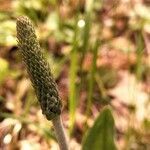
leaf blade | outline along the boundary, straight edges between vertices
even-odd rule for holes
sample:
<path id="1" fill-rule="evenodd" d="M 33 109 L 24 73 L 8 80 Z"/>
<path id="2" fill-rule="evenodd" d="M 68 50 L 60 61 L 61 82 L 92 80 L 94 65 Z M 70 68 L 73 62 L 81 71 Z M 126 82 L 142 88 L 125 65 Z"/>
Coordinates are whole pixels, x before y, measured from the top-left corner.
<path id="1" fill-rule="evenodd" d="M 111 150 L 116 150 L 116 147 L 114 141 L 114 120 L 110 109 L 108 108 L 110 107 L 106 107 L 100 114 L 96 120 L 93 126 L 89 131 L 87 134 L 83 143 L 83 147 L 82 150 Z"/>

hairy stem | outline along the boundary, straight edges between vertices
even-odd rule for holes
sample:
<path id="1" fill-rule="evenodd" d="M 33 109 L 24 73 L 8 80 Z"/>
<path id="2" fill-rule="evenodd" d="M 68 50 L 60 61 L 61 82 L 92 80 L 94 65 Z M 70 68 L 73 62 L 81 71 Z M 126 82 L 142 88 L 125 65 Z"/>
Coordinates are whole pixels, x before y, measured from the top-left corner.
<path id="1" fill-rule="evenodd" d="M 56 117 L 52 120 L 55 131 L 57 138 L 59 144 L 60 150 L 69 150 L 67 142 L 67 137 L 64 130 L 61 118 L 62 117 L 58 116 Z"/>

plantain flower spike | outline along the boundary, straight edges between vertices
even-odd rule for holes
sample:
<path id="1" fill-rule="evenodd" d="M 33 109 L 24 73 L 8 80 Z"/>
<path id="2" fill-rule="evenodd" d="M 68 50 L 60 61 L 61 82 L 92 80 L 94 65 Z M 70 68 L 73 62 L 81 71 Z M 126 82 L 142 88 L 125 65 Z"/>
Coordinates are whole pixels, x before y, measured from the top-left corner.
<path id="1" fill-rule="evenodd" d="M 49 121 L 60 115 L 61 111 L 61 106 L 62 106 L 58 92 L 57 86 L 51 73 L 50 68 L 48 63 L 44 57 L 42 52 L 38 41 L 36 36 L 34 27 L 30 20 L 26 17 L 22 16 L 17 19 L 17 32 L 18 46 L 20 51 L 28 73 L 31 81 L 36 93 L 39 102 L 41 106 L 42 112 L 46 117 Z"/>

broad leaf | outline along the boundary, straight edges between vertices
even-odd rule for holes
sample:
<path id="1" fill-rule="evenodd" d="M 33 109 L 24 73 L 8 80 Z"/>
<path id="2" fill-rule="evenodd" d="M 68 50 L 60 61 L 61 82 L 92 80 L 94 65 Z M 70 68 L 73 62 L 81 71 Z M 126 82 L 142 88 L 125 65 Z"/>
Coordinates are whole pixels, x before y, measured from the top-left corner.
<path id="1" fill-rule="evenodd" d="M 96 120 L 92 128 L 88 131 L 87 135 L 84 140 L 83 145 L 83 150 L 116 150 L 116 147 L 114 141 L 114 120 L 111 112 L 109 108 L 110 107 L 106 107 L 100 114 Z"/>

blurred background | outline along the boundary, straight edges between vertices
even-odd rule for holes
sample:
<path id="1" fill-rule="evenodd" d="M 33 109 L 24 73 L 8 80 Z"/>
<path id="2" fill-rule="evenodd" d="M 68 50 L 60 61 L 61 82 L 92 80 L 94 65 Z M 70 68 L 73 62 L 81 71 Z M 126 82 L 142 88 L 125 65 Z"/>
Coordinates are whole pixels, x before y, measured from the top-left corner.
<path id="1" fill-rule="evenodd" d="M 62 116 L 64 125 L 71 140 L 70 144 L 73 150 L 79 150 L 86 131 L 91 127 L 94 121 L 103 107 L 107 105 L 111 106 L 115 122 L 115 141 L 119 150 L 150 150 L 150 46 L 150 0 L 0 0 L 0 149 L 3 150 L 46 150 L 50 148 L 54 150 L 58 148 L 56 140 L 51 123 L 47 121 L 41 112 L 39 105 L 17 48 L 16 33 L 16 17 L 23 15 L 28 16 L 33 22 L 35 26 L 37 35 L 44 54 L 51 65 L 51 69 L 58 85 L 60 95 L 63 102 Z"/>

